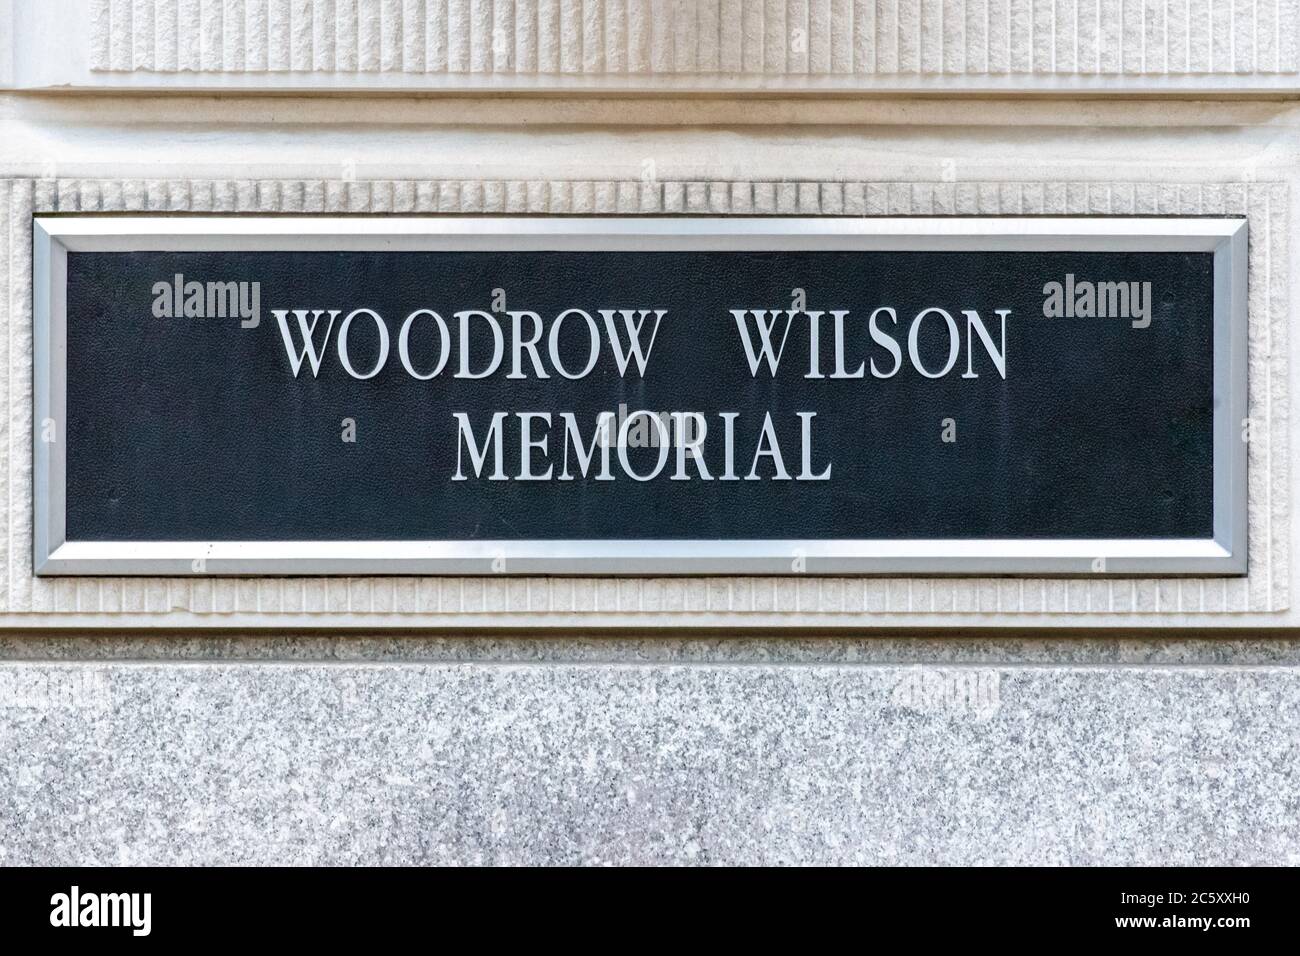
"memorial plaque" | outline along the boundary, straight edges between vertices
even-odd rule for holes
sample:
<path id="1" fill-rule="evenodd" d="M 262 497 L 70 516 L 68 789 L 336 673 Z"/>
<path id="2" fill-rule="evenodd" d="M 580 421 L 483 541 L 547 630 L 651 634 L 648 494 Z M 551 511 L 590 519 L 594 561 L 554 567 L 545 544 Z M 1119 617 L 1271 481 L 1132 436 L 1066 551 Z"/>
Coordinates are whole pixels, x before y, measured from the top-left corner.
<path id="1" fill-rule="evenodd" d="M 42 216 L 35 221 L 35 561 L 38 574 L 694 573 L 1239 574 L 1245 571 L 1246 228 L 1244 219 L 698 219 L 147 217 Z"/>

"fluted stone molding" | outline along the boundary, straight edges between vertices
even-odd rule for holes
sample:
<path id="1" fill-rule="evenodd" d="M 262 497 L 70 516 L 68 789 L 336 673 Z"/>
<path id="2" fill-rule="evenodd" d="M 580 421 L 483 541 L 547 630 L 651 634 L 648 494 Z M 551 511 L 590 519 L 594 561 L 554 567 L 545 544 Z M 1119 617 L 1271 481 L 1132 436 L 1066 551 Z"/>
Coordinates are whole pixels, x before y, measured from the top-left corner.
<path id="1" fill-rule="evenodd" d="M 1279 183 L 1175 183 L 691 182 L 594 181 L 92 180 L 0 179 L 0 299 L 9 360 L 0 386 L 9 416 L 0 423 L 0 502 L 0 615 L 84 615 L 120 623 L 176 611 L 207 619 L 244 615 L 262 621 L 309 615 L 340 622 L 354 614 L 408 624 L 528 621 L 535 625 L 591 622 L 654 625 L 703 617 L 739 626 L 759 622 L 869 624 L 878 615 L 1150 615 L 1159 618 L 1285 610 L 1289 605 L 1288 298 L 1289 189 Z M 400 577 L 308 578 L 35 578 L 32 573 L 31 222 L 32 213 L 78 211 L 368 213 L 899 215 L 1219 214 L 1249 217 L 1249 414 L 1255 423 L 1249 448 L 1248 576 L 1228 578 L 1094 579 L 783 577 L 608 578 Z"/>
<path id="2" fill-rule="evenodd" d="M 904 76 L 1137 77 L 1208 76 L 1239 77 L 1296 74 L 1300 0 L 90 0 L 90 69 L 103 72 L 268 74 L 283 73 L 567 77 L 859 77 L 868 88 L 872 77 Z"/>

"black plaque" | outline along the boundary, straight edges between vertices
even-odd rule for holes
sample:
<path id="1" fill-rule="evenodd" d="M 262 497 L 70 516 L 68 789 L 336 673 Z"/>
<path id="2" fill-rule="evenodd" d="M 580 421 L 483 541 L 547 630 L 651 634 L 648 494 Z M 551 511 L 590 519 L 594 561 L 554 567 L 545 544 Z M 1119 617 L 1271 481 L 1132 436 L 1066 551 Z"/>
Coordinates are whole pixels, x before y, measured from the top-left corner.
<path id="1" fill-rule="evenodd" d="M 65 541 L 70 542 L 391 542 L 396 555 L 405 542 L 532 543 L 537 557 L 554 541 L 631 546 L 636 542 L 1150 541 L 1212 542 L 1226 502 L 1216 499 L 1217 406 L 1224 401 L 1223 273 L 1213 248 L 1004 249 L 974 238 L 961 249 L 775 248 L 563 248 L 372 249 L 76 250 L 66 252 Z M 303 351 L 305 327 L 312 328 L 320 369 Z"/>

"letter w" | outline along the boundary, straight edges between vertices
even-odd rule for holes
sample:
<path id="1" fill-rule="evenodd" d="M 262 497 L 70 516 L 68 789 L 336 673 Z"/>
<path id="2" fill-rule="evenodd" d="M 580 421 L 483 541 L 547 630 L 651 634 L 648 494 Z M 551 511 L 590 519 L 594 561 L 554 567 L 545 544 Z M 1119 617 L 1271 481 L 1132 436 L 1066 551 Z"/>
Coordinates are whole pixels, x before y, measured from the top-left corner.
<path id="1" fill-rule="evenodd" d="M 324 310 L 312 310 L 310 325 L 307 320 L 308 310 L 293 310 L 304 345 L 296 354 L 288 324 L 286 310 L 273 310 L 272 314 L 276 318 L 295 379 L 298 375 L 305 359 L 309 359 L 312 370 L 313 377 L 317 377 L 329 340 L 334 322 L 341 310 L 328 310 L 329 319 L 324 340 L 318 354 L 314 339 L 315 329 Z"/>
<path id="2" fill-rule="evenodd" d="M 730 312 L 735 318 L 753 377 L 757 377 L 760 358 L 766 358 L 771 375 L 775 376 L 789 333 L 796 312 L 792 310 L 786 312 L 786 324 L 779 349 L 773 352 L 772 331 L 782 310 L 770 310 L 770 317 L 768 310 L 740 310 L 734 309 Z M 753 314 L 760 339 L 760 348 L 756 353 L 746 319 L 748 314 Z"/>
<path id="3" fill-rule="evenodd" d="M 635 357 L 640 374 L 644 378 L 647 363 L 655 340 L 660 323 L 667 310 L 655 310 L 655 321 L 649 342 L 643 350 L 640 338 L 642 328 L 650 310 L 639 310 L 636 315 L 635 326 L 633 322 L 633 310 L 617 310 L 623 321 L 629 340 L 628 351 L 624 351 L 614 318 L 615 310 L 600 310 L 610 342 L 610 346 L 621 376 L 625 376 L 630 360 Z"/>

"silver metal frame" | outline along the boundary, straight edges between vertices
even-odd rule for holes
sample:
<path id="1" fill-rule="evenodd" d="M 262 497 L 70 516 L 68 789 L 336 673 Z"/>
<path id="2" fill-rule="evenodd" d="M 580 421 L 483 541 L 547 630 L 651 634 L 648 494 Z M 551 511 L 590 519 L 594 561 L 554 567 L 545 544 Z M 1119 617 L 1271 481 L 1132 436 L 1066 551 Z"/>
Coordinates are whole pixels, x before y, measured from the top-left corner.
<path id="1" fill-rule="evenodd" d="M 1247 222 L 1241 218 L 629 218 L 133 216 L 41 216 L 34 218 L 34 571 L 39 575 L 135 575 L 598 574 L 825 574 L 1238 575 L 1246 573 L 1246 446 L 1238 433 L 1247 414 Z M 793 249 L 1004 251 L 1187 251 L 1215 253 L 1213 539 L 627 540 L 156 542 L 69 542 L 65 536 L 66 255 L 67 251 L 500 250 Z M 43 422 L 56 422 L 56 441 L 43 441 Z"/>

